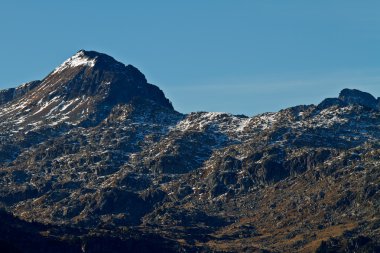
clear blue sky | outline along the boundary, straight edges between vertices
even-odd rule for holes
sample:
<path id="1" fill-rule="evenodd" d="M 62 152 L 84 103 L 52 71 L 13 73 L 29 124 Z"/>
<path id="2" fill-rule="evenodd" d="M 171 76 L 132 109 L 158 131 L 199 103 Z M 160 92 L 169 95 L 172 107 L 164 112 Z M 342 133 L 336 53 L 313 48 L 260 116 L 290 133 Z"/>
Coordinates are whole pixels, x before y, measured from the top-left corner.
<path id="1" fill-rule="evenodd" d="M 289 0 L 285 1 L 257 0 L 203 0 L 181 1 L 177 0 L 101 1 L 68 0 L 62 1 L 35 1 L 1 0 L 0 5 L 0 88 L 13 87 L 30 80 L 41 79 L 58 65 L 80 49 L 95 50 L 109 54 L 118 60 L 138 67 L 147 77 L 150 82 L 159 86 L 172 101 L 176 109 L 182 112 L 199 111 L 222 111 L 251 115 L 267 111 L 275 111 L 292 105 L 317 103 L 325 97 L 333 97 L 344 87 L 359 88 L 380 97 L 380 1 L 322 0 Z"/>

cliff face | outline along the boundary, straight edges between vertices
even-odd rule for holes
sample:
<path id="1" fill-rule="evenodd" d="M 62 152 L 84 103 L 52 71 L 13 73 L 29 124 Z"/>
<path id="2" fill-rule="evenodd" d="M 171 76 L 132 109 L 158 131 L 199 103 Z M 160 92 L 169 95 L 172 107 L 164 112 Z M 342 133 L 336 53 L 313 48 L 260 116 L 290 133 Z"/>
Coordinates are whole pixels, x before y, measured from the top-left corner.
<path id="1" fill-rule="evenodd" d="M 197 112 L 186 115 L 177 112 L 161 90 L 147 81 L 142 73 L 130 64 L 126 66 L 111 57 L 97 52 L 81 50 L 58 67 L 41 81 L 32 82 L 16 88 L 0 92 L 0 201 L 7 211 L 25 220 L 52 225 L 42 229 L 63 238 L 63 247 L 86 248 L 85 252 L 105 252 L 109 249 L 95 243 L 116 240 L 113 253 L 125 247 L 180 251 L 270 251 L 277 252 L 298 250 L 307 252 L 352 251 L 362 248 L 369 252 L 378 249 L 379 235 L 379 198 L 380 114 L 378 102 L 372 95 L 356 90 L 344 89 L 337 98 L 326 99 L 318 105 L 303 105 L 250 117 L 221 113 Z M 48 242 L 55 238 L 46 234 L 41 235 L 39 229 L 33 231 Z M 86 245 L 83 238 L 91 238 L 95 233 L 98 237 Z"/>

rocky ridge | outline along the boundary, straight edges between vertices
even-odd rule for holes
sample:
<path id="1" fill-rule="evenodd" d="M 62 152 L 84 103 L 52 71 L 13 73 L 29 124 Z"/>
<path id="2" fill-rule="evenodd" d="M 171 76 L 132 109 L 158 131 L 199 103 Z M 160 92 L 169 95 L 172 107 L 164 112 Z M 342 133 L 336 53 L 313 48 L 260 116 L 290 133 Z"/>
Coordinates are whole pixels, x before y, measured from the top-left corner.
<path id="1" fill-rule="evenodd" d="M 81 50 L 58 67 L 44 79 L 0 92 L 0 202 L 7 211 L 25 220 L 49 225 L 91 230 L 103 235 L 115 229 L 120 232 L 114 235 L 124 241 L 123 230 L 152 235 L 157 234 L 174 244 L 169 243 L 174 251 L 307 252 L 313 251 L 370 252 L 379 248 L 379 211 L 380 99 L 362 91 L 345 89 L 335 98 L 329 98 L 316 105 L 304 105 L 251 117 L 221 113 L 197 112 L 186 115 L 177 112 L 161 90 L 147 81 L 142 73 L 131 65 L 125 65 L 104 54 Z"/>

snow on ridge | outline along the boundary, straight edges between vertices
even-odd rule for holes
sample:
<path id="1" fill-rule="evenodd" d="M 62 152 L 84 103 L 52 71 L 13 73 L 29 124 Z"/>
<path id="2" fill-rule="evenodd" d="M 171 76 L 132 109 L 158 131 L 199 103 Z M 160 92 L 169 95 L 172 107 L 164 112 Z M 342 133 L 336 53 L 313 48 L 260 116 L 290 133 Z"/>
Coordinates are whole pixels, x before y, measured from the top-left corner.
<path id="1" fill-rule="evenodd" d="M 346 115 L 352 110 L 353 110 L 353 106 L 345 106 L 347 107 L 337 108 L 328 108 L 321 111 L 315 116 L 313 118 L 306 120 L 301 123 L 302 126 L 304 126 L 312 128 L 318 128 L 320 127 L 329 128 L 336 124 L 344 124 L 348 122 L 349 120 Z"/>
<path id="2" fill-rule="evenodd" d="M 228 133 L 229 132 L 243 132 L 250 122 L 250 118 L 239 117 L 229 113 L 217 112 L 203 112 L 199 113 L 194 113 L 189 115 L 184 119 L 177 124 L 174 128 L 174 130 L 185 131 L 189 130 L 194 129 L 202 131 L 206 129 L 207 127 L 211 126 L 216 127 L 219 131 Z"/>
<path id="3" fill-rule="evenodd" d="M 54 70 L 52 74 L 54 74 L 63 71 L 64 69 L 71 68 L 79 66 L 88 66 L 92 67 L 94 66 L 96 62 L 96 58 L 92 59 L 85 55 L 83 51 L 80 51 L 61 64 L 61 65 Z"/>
<path id="4" fill-rule="evenodd" d="M 256 116 L 255 115 L 254 120 L 258 122 L 256 124 L 258 127 L 259 125 L 262 130 L 270 128 L 273 124 L 277 122 L 277 119 L 278 113 L 274 112 L 268 112 Z"/>

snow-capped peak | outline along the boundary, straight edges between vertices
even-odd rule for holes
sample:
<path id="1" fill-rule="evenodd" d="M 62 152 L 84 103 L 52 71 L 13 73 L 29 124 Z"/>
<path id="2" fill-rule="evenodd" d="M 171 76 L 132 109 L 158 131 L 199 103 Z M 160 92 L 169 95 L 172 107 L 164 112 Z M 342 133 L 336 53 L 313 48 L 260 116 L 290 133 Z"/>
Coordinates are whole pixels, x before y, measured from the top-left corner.
<path id="1" fill-rule="evenodd" d="M 92 67 L 95 65 L 97 57 L 93 58 L 91 58 L 86 55 L 84 50 L 81 50 L 78 52 L 60 65 L 60 66 L 55 69 L 52 74 L 54 74 L 63 71 L 64 69 L 71 68 L 79 66 L 88 66 Z"/>

